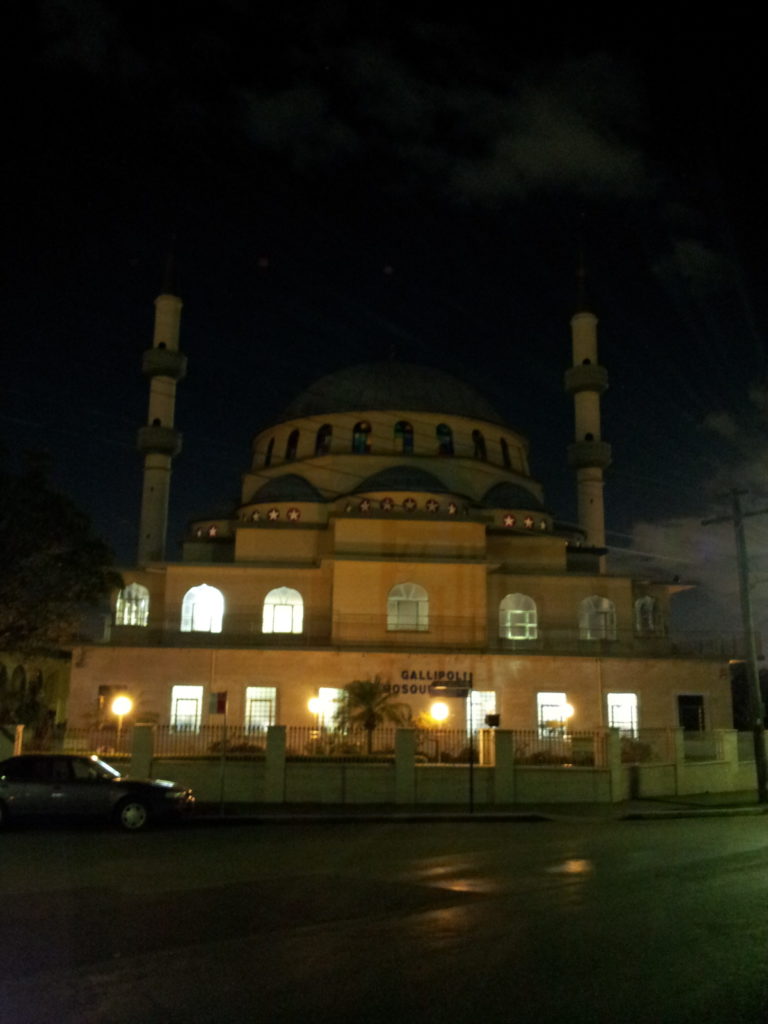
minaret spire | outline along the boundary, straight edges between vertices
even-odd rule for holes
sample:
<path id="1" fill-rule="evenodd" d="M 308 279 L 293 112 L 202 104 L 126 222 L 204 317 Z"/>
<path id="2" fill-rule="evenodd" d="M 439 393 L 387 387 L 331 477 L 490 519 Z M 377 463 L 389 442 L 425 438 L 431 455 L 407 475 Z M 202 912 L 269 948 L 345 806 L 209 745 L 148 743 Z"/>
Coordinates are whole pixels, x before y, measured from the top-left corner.
<path id="1" fill-rule="evenodd" d="M 163 291 L 155 300 L 155 315 L 152 347 L 143 353 L 142 370 L 150 381 L 147 425 L 139 430 L 137 442 L 144 459 L 143 484 L 138 547 L 138 561 L 140 565 L 165 559 L 165 550 L 172 460 L 181 450 L 181 435 L 174 425 L 176 383 L 186 375 L 186 358 L 178 349 L 182 300 L 173 292 L 173 255 L 172 251 L 167 262 Z"/>
<path id="2" fill-rule="evenodd" d="M 575 428 L 575 440 L 568 448 L 568 463 L 576 471 L 579 524 L 586 534 L 586 544 L 597 553 L 599 572 L 605 572 L 605 520 L 603 490 L 603 472 L 611 462 L 611 446 L 601 439 L 600 397 L 608 386 L 608 373 L 598 362 L 597 341 L 597 317 L 587 309 L 584 265 L 583 256 L 580 260 L 578 310 L 571 319 L 572 349 L 572 366 L 565 373 L 565 390 L 574 398 Z"/>

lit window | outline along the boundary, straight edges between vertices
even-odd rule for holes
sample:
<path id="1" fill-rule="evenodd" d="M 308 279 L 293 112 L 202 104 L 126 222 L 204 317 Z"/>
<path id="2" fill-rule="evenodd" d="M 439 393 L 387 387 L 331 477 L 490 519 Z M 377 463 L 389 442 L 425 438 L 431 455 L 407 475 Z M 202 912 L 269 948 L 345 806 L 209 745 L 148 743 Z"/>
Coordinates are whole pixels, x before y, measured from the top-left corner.
<path id="1" fill-rule="evenodd" d="M 537 638 L 537 610 L 536 605 L 532 598 L 519 593 L 507 594 L 501 602 L 499 608 L 499 636 L 506 639 L 529 641 Z"/>
<path id="2" fill-rule="evenodd" d="M 447 425 L 441 422 L 436 429 L 436 434 L 438 446 L 438 455 L 452 456 L 454 453 L 453 436 L 451 428 Z"/>
<path id="3" fill-rule="evenodd" d="M 371 426 L 368 421 L 360 421 L 354 425 L 353 432 L 352 452 L 358 454 L 367 454 L 370 450 L 370 440 Z"/>
<path id="4" fill-rule="evenodd" d="M 637 633 L 642 634 L 656 633 L 659 629 L 659 614 L 658 601 L 649 594 L 636 600 L 634 605 L 635 619 L 635 629 Z"/>
<path id="5" fill-rule="evenodd" d="M 181 625 L 181 632 L 202 632 L 221 633 L 224 608 L 223 594 L 216 588 L 203 584 L 192 588 L 185 595 L 182 602 Z"/>
<path id="6" fill-rule="evenodd" d="M 282 633 L 297 634 L 303 631 L 303 600 L 299 592 L 291 588 L 282 587 L 270 591 L 265 598 L 263 607 L 262 628 L 262 633 Z"/>
<path id="7" fill-rule="evenodd" d="M 135 582 L 125 587 L 118 595 L 115 611 L 115 624 L 121 626 L 137 626 L 146 627 L 148 622 L 149 600 L 149 592 L 147 588 Z"/>
<path id="8" fill-rule="evenodd" d="M 264 731 L 270 726 L 275 725 L 276 693 L 276 687 L 267 687 L 247 686 L 245 693 L 245 727 L 249 732 Z"/>
<path id="9" fill-rule="evenodd" d="M 412 630 L 423 631 L 428 629 L 429 606 L 427 591 L 419 585 L 411 583 L 405 583 L 394 586 L 388 595 L 387 610 L 387 630 Z"/>
<path id="10" fill-rule="evenodd" d="M 172 688 L 170 724 L 172 728 L 179 731 L 199 731 L 201 723 L 203 692 L 203 686 L 176 685 Z"/>
<path id="11" fill-rule="evenodd" d="M 592 640 L 616 640 L 616 617 L 614 603 L 606 598 L 598 596 L 592 596 L 580 602 L 579 611 L 579 629 L 581 639 Z"/>
<path id="12" fill-rule="evenodd" d="M 608 718 L 608 727 L 617 728 L 630 735 L 636 736 L 638 721 L 638 702 L 636 693 L 606 693 L 606 699 Z"/>
<path id="13" fill-rule="evenodd" d="M 412 425 L 406 421 L 399 421 L 395 424 L 394 431 L 394 436 L 396 448 L 404 454 L 412 454 L 414 442 L 413 429 Z"/>
<path id="14" fill-rule="evenodd" d="M 568 721 L 574 711 L 567 702 L 565 693 L 559 692 L 538 692 L 537 697 L 537 719 L 539 735 L 544 738 L 561 737 L 565 735 Z"/>
<path id="15" fill-rule="evenodd" d="M 466 717 L 468 732 L 470 728 L 470 721 L 473 732 L 486 727 L 486 715 L 496 714 L 496 693 L 492 691 L 486 691 L 470 690 L 467 698 Z"/>

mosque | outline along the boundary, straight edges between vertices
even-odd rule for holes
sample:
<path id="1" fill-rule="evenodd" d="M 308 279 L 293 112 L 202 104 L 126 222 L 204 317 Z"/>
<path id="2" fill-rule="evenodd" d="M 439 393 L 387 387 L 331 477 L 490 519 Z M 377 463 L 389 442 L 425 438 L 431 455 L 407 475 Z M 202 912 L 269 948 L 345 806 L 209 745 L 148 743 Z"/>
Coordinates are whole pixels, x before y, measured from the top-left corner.
<path id="1" fill-rule="evenodd" d="M 123 572 L 125 587 L 116 595 L 111 630 L 103 642 L 83 646 L 73 657 L 68 710 L 70 725 L 89 723 L 116 693 L 130 693 L 141 716 L 192 731 L 222 718 L 250 729 L 331 721 L 341 687 L 356 679 L 379 679 L 416 713 L 428 711 L 436 687 L 447 687 L 453 727 L 483 722 L 507 729 L 683 728 L 696 730 L 731 727 L 730 677 L 725 659 L 703 657 L 672 641 L 668 628 L 669 603 L 675 584 L 611 573 L 605 543 L 603 475 L 611 460 L 611 446 L 602 439 L 600 405 L 609 377 L 598 359 L 597 317 L 583 307 L 571 319 L 572 358 L 563 383 L 574 404 L 575 434 L 567 452 L 578 495 L 578 525 L 564 524 L 549 510 L 541 484 L 530 475 L 527 438 L 509 428 L 482 395 L 441 371 L 394 361 L 352 367 L 324 377 L 291 402 L 278 422 L 256 434 L 238 505 L 227 518 L 197 520 L 189 526 L 180 562 L 166 560 L 165 541 L 172 462 L 182 442 L 174 421 L 175 389 L 186 373 L 186 358 L 178 348 L 182 301 L 169 290 L 156 299 L 153 343 L 142 359 L 149 386 L 148 419 L 137 435 L 144 468 L 137 565 Z"/>

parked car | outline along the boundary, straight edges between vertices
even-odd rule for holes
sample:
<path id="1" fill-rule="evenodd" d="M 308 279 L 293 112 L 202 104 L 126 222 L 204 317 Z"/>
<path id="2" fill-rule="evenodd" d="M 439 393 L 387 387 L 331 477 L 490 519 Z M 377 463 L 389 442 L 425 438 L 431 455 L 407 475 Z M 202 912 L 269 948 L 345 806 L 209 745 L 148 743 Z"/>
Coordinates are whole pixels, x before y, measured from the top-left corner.
<path id="1" fill-rule="evenodd" d="M 137 832 L 153 822 L 176 818 L 189 813 L 194 807 L 195 799 L 191 790 L 168 781 L 135 779 L 121 775 L 120 771 L 94 755 L 86 756 L 41 753 L 15 756 L 0 762 L 0 827 L 9 820 L 38 818 L 61 819 L 100 818 L 113 821 L 125 830 Z"/>

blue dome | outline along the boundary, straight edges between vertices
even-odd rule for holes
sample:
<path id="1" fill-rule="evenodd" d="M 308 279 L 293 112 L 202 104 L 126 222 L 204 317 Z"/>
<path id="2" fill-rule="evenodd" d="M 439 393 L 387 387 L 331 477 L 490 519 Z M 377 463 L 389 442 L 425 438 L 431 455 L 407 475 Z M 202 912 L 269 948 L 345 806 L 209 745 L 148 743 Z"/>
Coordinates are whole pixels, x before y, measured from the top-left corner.
<path id="1" fill-rule="evenodd" d="M 269 480 L 260 487 L 251 500 L 255 502 L 270 502 L 287 501 L 310 502 L 321 502 L 325 500 L 312 484 L 297 474 L 286 474 Z"/>

